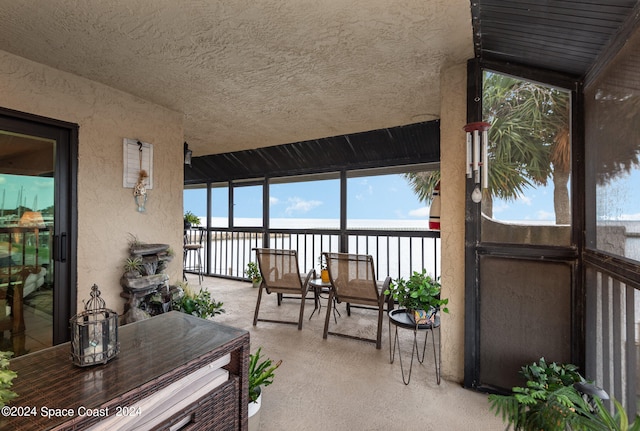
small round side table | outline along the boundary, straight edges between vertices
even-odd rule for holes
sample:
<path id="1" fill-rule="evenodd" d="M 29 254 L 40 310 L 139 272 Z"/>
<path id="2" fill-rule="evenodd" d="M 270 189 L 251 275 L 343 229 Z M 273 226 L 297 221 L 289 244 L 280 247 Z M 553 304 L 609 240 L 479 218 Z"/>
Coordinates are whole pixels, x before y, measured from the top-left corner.
<path id="1" fill-rule="evenodd" d="M 439 385 L 441 381 L 440 374 L 441 359 L 440 344 L 441 340 L 440 333 L 440 318 L 437 314 L 433 316 L 433 322 L 424 324 L 415 324 L 408 314 L 408 310 L 404 309 L 395 309 L 388 312 L 389 322 L 389 345 L 390 363 L 394 363 L 396 348 L 397 345 L 400 362 L 403 382 L 407 386 L 410 381 L 413 363 L 414 355 L 422 365 L 424 361 L 429 332 L 432 336 L 432 340 L 437 384 Z M 413 331 L 413 342 L 410 365 L 406 378 L 401 354 L 400 341 L 398 335 L 398 328 L 408 329 Z M 424 344 L 422 350 L 422 357 L 420 354 L 417 339 L 418 331 L 424 331 L 425 335 Z M 391 328 L 392 323 L 395 327 L 395 333 L 393 347 L 392 349 L 391 338 L 392 335 Z M 434 328 L 438 331 L 438 347 L 436 351 Z"/>

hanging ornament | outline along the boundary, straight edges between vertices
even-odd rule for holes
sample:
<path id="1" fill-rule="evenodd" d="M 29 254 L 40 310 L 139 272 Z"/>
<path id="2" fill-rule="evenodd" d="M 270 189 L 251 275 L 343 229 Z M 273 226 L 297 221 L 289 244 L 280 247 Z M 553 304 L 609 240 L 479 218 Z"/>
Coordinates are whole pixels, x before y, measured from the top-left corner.
<path id="1" fill-rule="evenodd" d="M 147 192 L 145 184 L 148 175 L 145 170 L 140 170 L 138 180 L 134 188 L 134 197 L 137 207 L 137 212 L 144 212 L 147 199 Z"/>
<path id="2" fill-rule="evenodd" d="M 145 212 L 145 207 L 147 199 L 146 181 L 148 177 L 146 170 L 142 169 L 142 143 L 138 140 L 139 152 L 139 169 L 138 179 L 133 191 L 134 197 L 137 207 L 137 212 Z"/>
<path id="3" fill-rule="evenodd" d="M 438 182 L 434 189 L 433 193 L 433 197 L 430 208 L 429 217 L 429 229 L 434 230 L 440 230 L 440 214 L 441 210 L 440 187 L 440 182 Z"/>

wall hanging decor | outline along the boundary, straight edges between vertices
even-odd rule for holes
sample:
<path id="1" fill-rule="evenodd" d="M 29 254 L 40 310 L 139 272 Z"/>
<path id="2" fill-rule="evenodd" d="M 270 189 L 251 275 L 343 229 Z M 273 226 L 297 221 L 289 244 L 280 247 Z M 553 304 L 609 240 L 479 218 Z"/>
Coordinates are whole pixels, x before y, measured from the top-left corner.
<path id="1" fill-rule="evenodd" d="M 125 138 L 123 142 L 124 164 L 123 183 L 123 187 L 128 188 L 133 188 L 133 192 L 134 198 L 138 212 L 144 212 L 148 196 L 147 191 L 153 189 L 153 145 L 137 140 Z"/>

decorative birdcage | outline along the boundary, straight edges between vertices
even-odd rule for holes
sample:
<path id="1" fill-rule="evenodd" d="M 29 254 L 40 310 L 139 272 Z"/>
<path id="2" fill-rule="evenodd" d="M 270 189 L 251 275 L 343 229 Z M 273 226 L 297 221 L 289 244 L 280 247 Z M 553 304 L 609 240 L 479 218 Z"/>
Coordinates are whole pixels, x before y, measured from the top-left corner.
<path id="1" fill-rule="evenodd" d="M 81 367 L 107 363 L 119 354 L 118 329 L 118 315 L 115 311 L 105 308 L 105 301 L 101 298 L 98 286 L 94 284 L 90 291 L 91 298 L 85 303 L 85 311 L 75 315 L 70 321 L 71 331 L 71 348 L 72 360 L 74 364 Z"/>

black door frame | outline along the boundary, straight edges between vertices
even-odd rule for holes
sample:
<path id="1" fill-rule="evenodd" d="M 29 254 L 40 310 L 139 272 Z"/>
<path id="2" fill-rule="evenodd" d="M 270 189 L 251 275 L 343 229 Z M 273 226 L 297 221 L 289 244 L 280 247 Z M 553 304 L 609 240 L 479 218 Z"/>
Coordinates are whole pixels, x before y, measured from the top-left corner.
<path id="1" fill-rule="evenodd" d="M 526 247 L 509 244 L 481 244 L 481 221 L 480 205 L 474 204 L 470 197 L 474 186 L 472 180 L 467 180 L 466 186 L 465 223 L 465 333 L 464 387 L 493 392 L 494 387 L 484 386 L 480 379 L 480 285 L 480 256 L 484 255 L 514 257 L 539 260 L 569 262 L 573 264 L 573 282 L 571 298 L 571 361 L 583 370 L 585 365 L 585 319 L 586 299 L 583 272 L 582 251 L 584 250 L 585 200 L 584 131 L 582 81 L 576 77 L 559 74 L 555 72 L 482 59 L 472 59 L 467 62 L 467 122 L 482 121 L 482 74 L 485 69 L 542 83 L 571 91 L 571 129 L 572 171 L 571 175 L 572 221 L 571 247 Z"/>
<path id="2" fill-rule="evenodd" d="M 68 321 L 76 313 L 77 299 L 77 180 L 78 154 L 78 125 L 67 122 L 26 113 L 0 107 L 0 129 L 17 133 L 56 140 L 55 181 L 55 218 L 53 242 L 54 279 L 55 293 L 54 298 L 53 341 L 54 345 L 69 341 Z"/>

